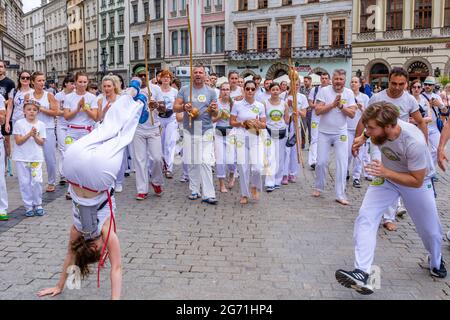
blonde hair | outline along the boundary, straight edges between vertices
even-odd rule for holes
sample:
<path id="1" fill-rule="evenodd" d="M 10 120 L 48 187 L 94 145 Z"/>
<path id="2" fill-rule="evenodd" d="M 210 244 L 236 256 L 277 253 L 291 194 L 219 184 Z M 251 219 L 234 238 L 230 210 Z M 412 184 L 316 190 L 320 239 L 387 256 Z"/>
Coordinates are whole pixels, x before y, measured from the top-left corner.
<path id="1" fill-rule="evenodd" d="M 111 75 L 106 75 L 102 80 L 102 86 L 105 81 L 110 81 L 112 82 L 114 87 L 114 91 L 116 94 L 120 94 L 121 88 L 121 84 L 120 80 L 117 76 L 113 75 L 109 74 Z"/>

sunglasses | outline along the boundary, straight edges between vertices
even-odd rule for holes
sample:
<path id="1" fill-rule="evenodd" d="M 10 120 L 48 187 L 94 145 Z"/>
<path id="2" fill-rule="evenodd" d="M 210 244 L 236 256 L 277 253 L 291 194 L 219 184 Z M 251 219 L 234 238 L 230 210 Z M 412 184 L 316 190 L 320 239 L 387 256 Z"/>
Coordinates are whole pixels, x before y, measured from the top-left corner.
<path id="1" fill-rule="evenodd" d="M 21 77 L 21 80 L 30 80 L 30 77 Z"/>
<path id="2" fill-rule="evenodd" d="M 433 86 L 433 84 L 426 84 L 425 82 L 424 86 Z"/>
<path id="3" fill-rule="evenodd" d="M 248 91 L 256 91 L 256 88 L 254 88 L 246 87 L 245 90 Z"/>
<path id="4" fill-rule="evenodd" d="M 146 74 L 139 74 L 138 77 L 141 78 L 146 78 Z"/>

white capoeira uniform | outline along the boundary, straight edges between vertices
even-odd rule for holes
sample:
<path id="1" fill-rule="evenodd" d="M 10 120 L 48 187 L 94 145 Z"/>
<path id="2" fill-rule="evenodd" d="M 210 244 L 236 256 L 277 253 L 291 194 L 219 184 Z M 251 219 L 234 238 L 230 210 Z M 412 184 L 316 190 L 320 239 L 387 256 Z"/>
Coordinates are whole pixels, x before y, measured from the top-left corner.
<path id="1" fill-rule="evenodd" d="M 398 124 L 401 128 L 400 136 L 393 141 L 387 141 L 380 146 L 383 166 L 392 171 L 406 173 L 426 169 L 426 176 L 422 186 L 418 188 L 404 186 L 386 179 L 382 179 L 372 183 L 367 191 L 354 226 L 355 262 L 356 268 L 369 273 L 373 262 L 376 245 L 377 232 L 383 214 L 393 202 L 397 201 L 398 197 L 402 197 L 406 208 L 426 249 L 430 254 L 430 267 L 440 269 L 442 233 L 431 181 L 434 170 L 430 154 L 424 137 L 420 130 L 414 125 L 399 120 Z"/>
<path id="2" fill-rule="evenodd" d="M 229 173 L 235 173 L 236 169 L 235 161 L 236 162 L 235 147 L 232 143 L 230 133 L 232 129 L 230 125 L 230 114 L 231 112 L 229 103 L 224 103 L 218 99 L 217 105 L 218 103 L 219 110 L 221 117 L 216 123 L 216 127 L 214 141 L 215 149 L 216 167 L 217 173 L 216 171 L 217 178 L 222 179 L 226 177 L 227 168 Z"/>
<path id="3" fill-rule="evenodd" d="M 165 103 L 166 109 L 166 113 L 162 114 L 158 114 L 159 122 L 161 123 L 162 131 L 162 135 L 161 139 L 163 156 L 169 172 L 173 172 L 173 165 L 175 154 L 175 150 L 177 138 L 177 133 L 178 125 L 176 119 L 176 113 L 173 112 L 173 105 L 178 94 L 178 90 L 174 88 L 170 87 L 169 91 L 166 92 L 161 89 L 161 95 L 162 99 Z"/>
<path id="4" fill-rule="evenodd" d="M 95 121 L 93 120 L 81 109 L 71 120 L 67 120 L 67 124 L 68 128 L 66 133 L 65 144 L 67 149 L 76 141 L 82 137 L 90 133 L 94 129 Z M 85 105 L 87 105 L 92 109 L 98 109 L 97 100 L 96 96 L 88 92 L 81 96 L 75 91 L 65 96 L 64 109 L 68 109 L 71 111 L 77 110 L 79 101 L 84 97 L 85 101 Z"/>
<path id="5" fill-rule="evenodd" d="M 366 144 L 361 147 L 357 156 L 353 158 L 352 151 L 352 146 L 355 138 L 356 130 L 357 125 L 362 115 L 362 111 L 358 107 L 356 111 L 354 119 L 347 118 L 348 142 L 348 169 L 350 172 L 351 165 L 353 160 L 352 180 L 360 179 L 363 167 L 363 158 L 367 152 Z M 360 92 L 355 98 L 355 102 L 362 104 L 364 109 L 368 106 L 369 98 L 366 94 Z"/>
<path id="6" fill-rule="evenodd" d="M 291 147 L 285 146 L 285 160 L 283 176 L 297 176 L 300 168 L 297 154 L 297 150 L 296 146 Z M 297 110 L 307 109 L 309 106 L 308 101 L 306 96 L 300 93 L 297 93 L 297 105 L 298 103 Z M 292 118 L 288 126 L 287 139 L 292 138 L 295 134 L 295 126 Z M 300 131 L 303 131 L 302 127 L 303 125 L 301 117 L 299 115 L 299 123 Z M 285 98 L 285 101 L 292 100 L 292 96 L 290 95 Z M 292 110 L 290 107 L 290 118 L 292 115 Z"/>
<path id="7" fill-rule="evenodd" d="M 263 103 L 269 99 L 271 98 L 271 94 L 267 92 L 266 91 L 264 88 L 257 88 L 257 90 L 255 94 L 255 100 L 261 103 Z"/>
<path id="8" fill-rule="evenodd" d="M 387 91 L 388 90 L 384 90 L 372 96 L 369 101 L 369 105 L 379 102 L 387 102 L 391 103 L 398 108 L 400 115 L 399 119 L 409 123 L 409 118 L 411 114 L 419 110 L 419 105 L 416 99 L 412 95 L 405 91 L 401 97 L 395 99 L 388 96 Z M 401 205 L 401 200 L 399 197 L 398 200 L 393 203 L 386 212 L 383 219 L 387 222 L 391 222 L 395 221 L 395 217 L 397 209 L 397 207 Z M 372 144 L 371 153 L 371 159 L 380 159 L 381 155 L 378 147 Z"/>
<path id="9" fill-rule="evenodd" d="M 8 198 L 6 186 L 5 175 L 6 170 L 5 165 L 5 160 L 6 154 L 4 146 L 4 138 L 0 130 L 0 214 L 5 214 L 7 213 L 8 205 Z M 1 94 L 0 97 L 0 111 L 4 111 L 6 110 L 5 105 L 5 100 Z"/>
<path id="10" fill-rule="evenodd" d="M 196 119 L 192 119 L 192 127 L 189 126 L 189 116 L 184 112 L 183 125 L 183 162 L 188 166 L 189 183 L 190 193 L 200 195 L 200 188 L 202 191 L 202 196 L 204 200 L 216 197 L 213 181 L 212 168 L 215 162 L 214 147 L 214 130 L 212 120 L 210 115 L 206 110 L 212 102 L 217 102 L 215 90 L 205 85 L 200 89 L 192 88 L 192 106 L 200 110 L 200 114 Z M 183 86 L 179 92 L 177 98 L 181 98 L 185 104 L 189 101 L 189 86 Z"/>
<path id="11" fill-rule="evenodd" d="M 311 115 L 311 138 L 308 156 L 308 164 L 311 166 L 317 164 L 318 142 L 319 134 L 319 127 L 321 116 L 317 116 L 315 109 L 313 109 Z M 308 99 L 314 104 L 316 104 L 317 97 L 320 91 L 323 87 L 319 86 L 311 90 Z"/>
<path id="12" fill-rule="evenodd" d="M 153 112 L 154 125 L 151 124 L 151 117 L 143 124 L 138 124 L 133 141 L 133 162 L 136 172 L 136 188 L 138 194 L 147 194 L 149 189 L 149 176 L 151 172 L 151 183 L 157 186 L 163 186 L 164 183 L 162 169 L 163 165 L 161 139 L 160 122 L 155 109 Z M 161 91 L 159 87 L 149 83 L 152 96 L 150 100 L 158 101 L 162 101 Z M 148 97 L 148 91 L 146 87 L 145 89 L 141 89 L 141 93 Z"/>
<path id="13" fill-rule="evenodd" d="M 44 161 L 44 154 L 43 147 L 37 144 L 33 137 L 30 137 L 26 142 L 21 145 L 16 145 L 13 150 L 12 157 L 16 164 L 17 173 L 18 177 L 20 190 L 26 211 L 42 206 L 42 184 L 43 180 L 42 169 L 42 164 Z M 18 135 L 23 136 L 29 133 L 33 127 L 35 127 L 40 137 L 45 139 L 47 131 L 46 126 L 42 121 L 37 120 L 35 124 L 29 123 L 25 118 L 17 121 L 13 129 L 13 136 Z"/>
<path id="14" fill-rule="evenodd" d="M 13 110 L 11 118 L 14 127 L 15 122 L 19 120 L 24 118 L 24 113 L 23 109 L 25 100 L 25 94 L 29 94 L 30 98 L 31 96 L 34 91 L 35 90 L 30 88 L 30 89 L 26 91 L 18 90 L 12 98 L 13 98 Z"/>
<path id="15" fill-rule="evenodd" d="M 337 200 L 346 200 L 346 175 L 348 163 L 348 146 L 347 117 L 342 111 L 337 108 L 333 108 L 327 114 L 322 114 L 319 126 L 318 152 L 315 184 L 316 190 L 323 192 L 325 187 L 327 168 L 331 145 L 333 144 L 335 149 L 336 170 L 335 189 Z M 318 103 L 322 102 L 327 105 L 332 103 L 336 98 L 337 94 L 331 85 L 320 90 L 317 99 Z M 345 88 L 341 94 L 341 105 L 344 107 L 355 107 L 356 104 L 353 92 L 349 89 Z"/>
<path id="16" fill-rule="evenodd" d="M 231 135 L 236 144 L 237 162 L 241 194 L 244 197 L 250 198 L 250 187 L 256 187 L 260 192 L 262 189 L 262 178 L 265 154 L 265 142 L 268 135 L 266 130 L 259 130 L 259 136 L 244 128 L 241 127 L 237 128 L 233 128 Z M 266 118 L 264 105 L 257 101 L 250 103 L 245 100 L 234 103 L 231 114 L 237 117 L 237 122 L 242 122 L 247 120 L 260 119 Z"/>
<path id="17" fill-rule="evenodd" d="M 285 102 L 280 99 L 280 103 L 277 105 L 272 104 L 269 99 L 264 102 L 267 123 L 266 121 L 267 130 L 269 134 L 265 143 L 267 148 L 266 148 L 268 164 L 268 170 L 266 173 L 265 186 L 268 187 L 281 186 L 281 183 L 285 169 L 286 144 L 287 136 L 287 125 L 284 118 L 285 110 Z"/>
<path id="18" fill-rule="evenodd" d="M 56 144 L 55 121 L 55 117 L 46 115 L 39 111 L 38 115 L 38 119 L 44 123 L 46 127 L 46 138 L 44 146 L 44 156 L 46 164 L 47 169 L 48 183 L 50 185 L 56 185 Z M 31 93 L 30 99 L 34 100 L 40 104 L 40 108 L 50 109 L 50 104 L 47 91 L 44 91 L 42 97 L 38 99 L 34 97 L 35 92 Z"/>
<path id="19" fill-rule="evenodd" d="M 443 101 L 440 96 L 434 93 L 430 94 L 424 92 L 420 95 L 425 101 L 429 102 L 429 106 L 431 107 L 431 112 L 433 121 L 428 124 L 428 131 L 429 145 L 434 165 L 438 164 L 437 163 L 437 151 L 439 143 L 440 137 L 440 132 L 438 128 L 436 123 L 437 119 L 440 115 L 440 109 L 445 107 Z M 440 107 L 435 107 L 431 106 L 433 99 L 438 100 Z M 428 112 L 427 104 L 422 101 L 418 104 L 420 104 L 424 110 Z"/>
<path id="20" fill-rule="evenodd" d="M 57 170 L 61 178 L 65 177 L 62 171 L 62 165 L 64 153 L 66 147 L 65 142 L 66 135 L 68 127 L 67 126 L 67 122 L 63 116 L 56 116 L 56 129 L 57 149 L 59 156 L 59 162 L 57 158 Z M 55 95 L 55 99 L 58 101 L 60 110 L 63 110 L 64 106 L 64 102 L 66 94 L 63 90 Z"/>

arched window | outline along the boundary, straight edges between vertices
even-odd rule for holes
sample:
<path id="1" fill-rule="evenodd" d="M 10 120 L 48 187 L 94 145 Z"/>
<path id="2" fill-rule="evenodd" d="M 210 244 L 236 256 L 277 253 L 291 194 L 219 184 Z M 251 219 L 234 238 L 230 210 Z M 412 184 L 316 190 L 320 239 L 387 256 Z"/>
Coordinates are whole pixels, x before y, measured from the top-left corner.
<path id="1" fill-rule="evenodd" d="M 371 67 L 369 76 L 370 80 L 370 84 L 374 89 L 375 85 L 376 85 L 382 89 L 383 89 L 387 88 L 389 80 L 389 68 L 383 63 L 376 63 Z"/>
<path id="2" fill-rule="evenodd" d="M 409 74 L 410 81 L 417 80 L 415 79 L 420 79 L 422 82 L 425 81 L 426 77 L 430 75 L 431 75 L 431 73 L 427 65 L 423 62 L 419 61 L 414 61 L 416 62 L 411 63 L 407 70 Z"/>
<path id="3" fill-rule="evenodd" d="M 212 52 L 212 46 L 213 34 L 213 30 L 211 27 L 207 27 L 205 31 L 205 53 L 207 54 L 211 54 Z"/>

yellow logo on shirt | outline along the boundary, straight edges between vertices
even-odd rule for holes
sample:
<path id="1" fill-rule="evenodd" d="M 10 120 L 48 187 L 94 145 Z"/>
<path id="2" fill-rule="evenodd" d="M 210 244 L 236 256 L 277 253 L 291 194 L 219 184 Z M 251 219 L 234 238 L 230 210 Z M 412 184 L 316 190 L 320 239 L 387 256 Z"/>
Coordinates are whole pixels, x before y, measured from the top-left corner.
<path id="1" fill-rule="evenodd" d="M 85 111 L 90 110 L 91 109 L 91 105 L 87 103 L 81 108 Z"/>
<path id="2" fill-rule="evenodd" d="M 383 177 L 374 177 L 370 185 L 375 186 L 380 186 L 384 184 L 385 180 Z"/>
<path id="3" fill-rule="evenodd" d="M 381 151 L 387 159 L 388 159 L 392 161 L 401 161 L 400 157 L 391 149 L 387 147 L 383 147 L 382 146 Z"/>
<path id="4" fill-rule="evenodd" d="M 259 108 L 255 106 L 256 107 L 254 107 L 251 109 L 253 113 L 258 114 L 259 112 Z"/>
<path id="5" fill-rule="evenodd" d="M 342 142 L 346 142 L 347 140 L 347 135 L 341 135 L 340 138 L 341 143 Z"/>
<path id="6" fill-rule="evenodd" d="M 270 119 L 273 121 L 277 122 L 281 120 L 283 116 L 283 112 L 279 110 L 272 110 L 269 114 Z"/>
<path id="7" fill-rule="evenodd" d="M 318 127 L 318 123 L 317 122 L 313 122 L 312 121 L 311 126 L 313 129 L 317 129 Z"/>
<path id="8" fill-rule="evenodd" d="M 74 139 L 72 137 L 68 136 L 67 135 L 64 141 L 66 145 L 69 145 L 73 143 L 74 141 Z"/>
<path id="9" fill-rule="evenodd" d="M 204 95 L 199 95 L 197 98 L 198 101 L 202 103 L 206 102 L 206 96 Z"/>

